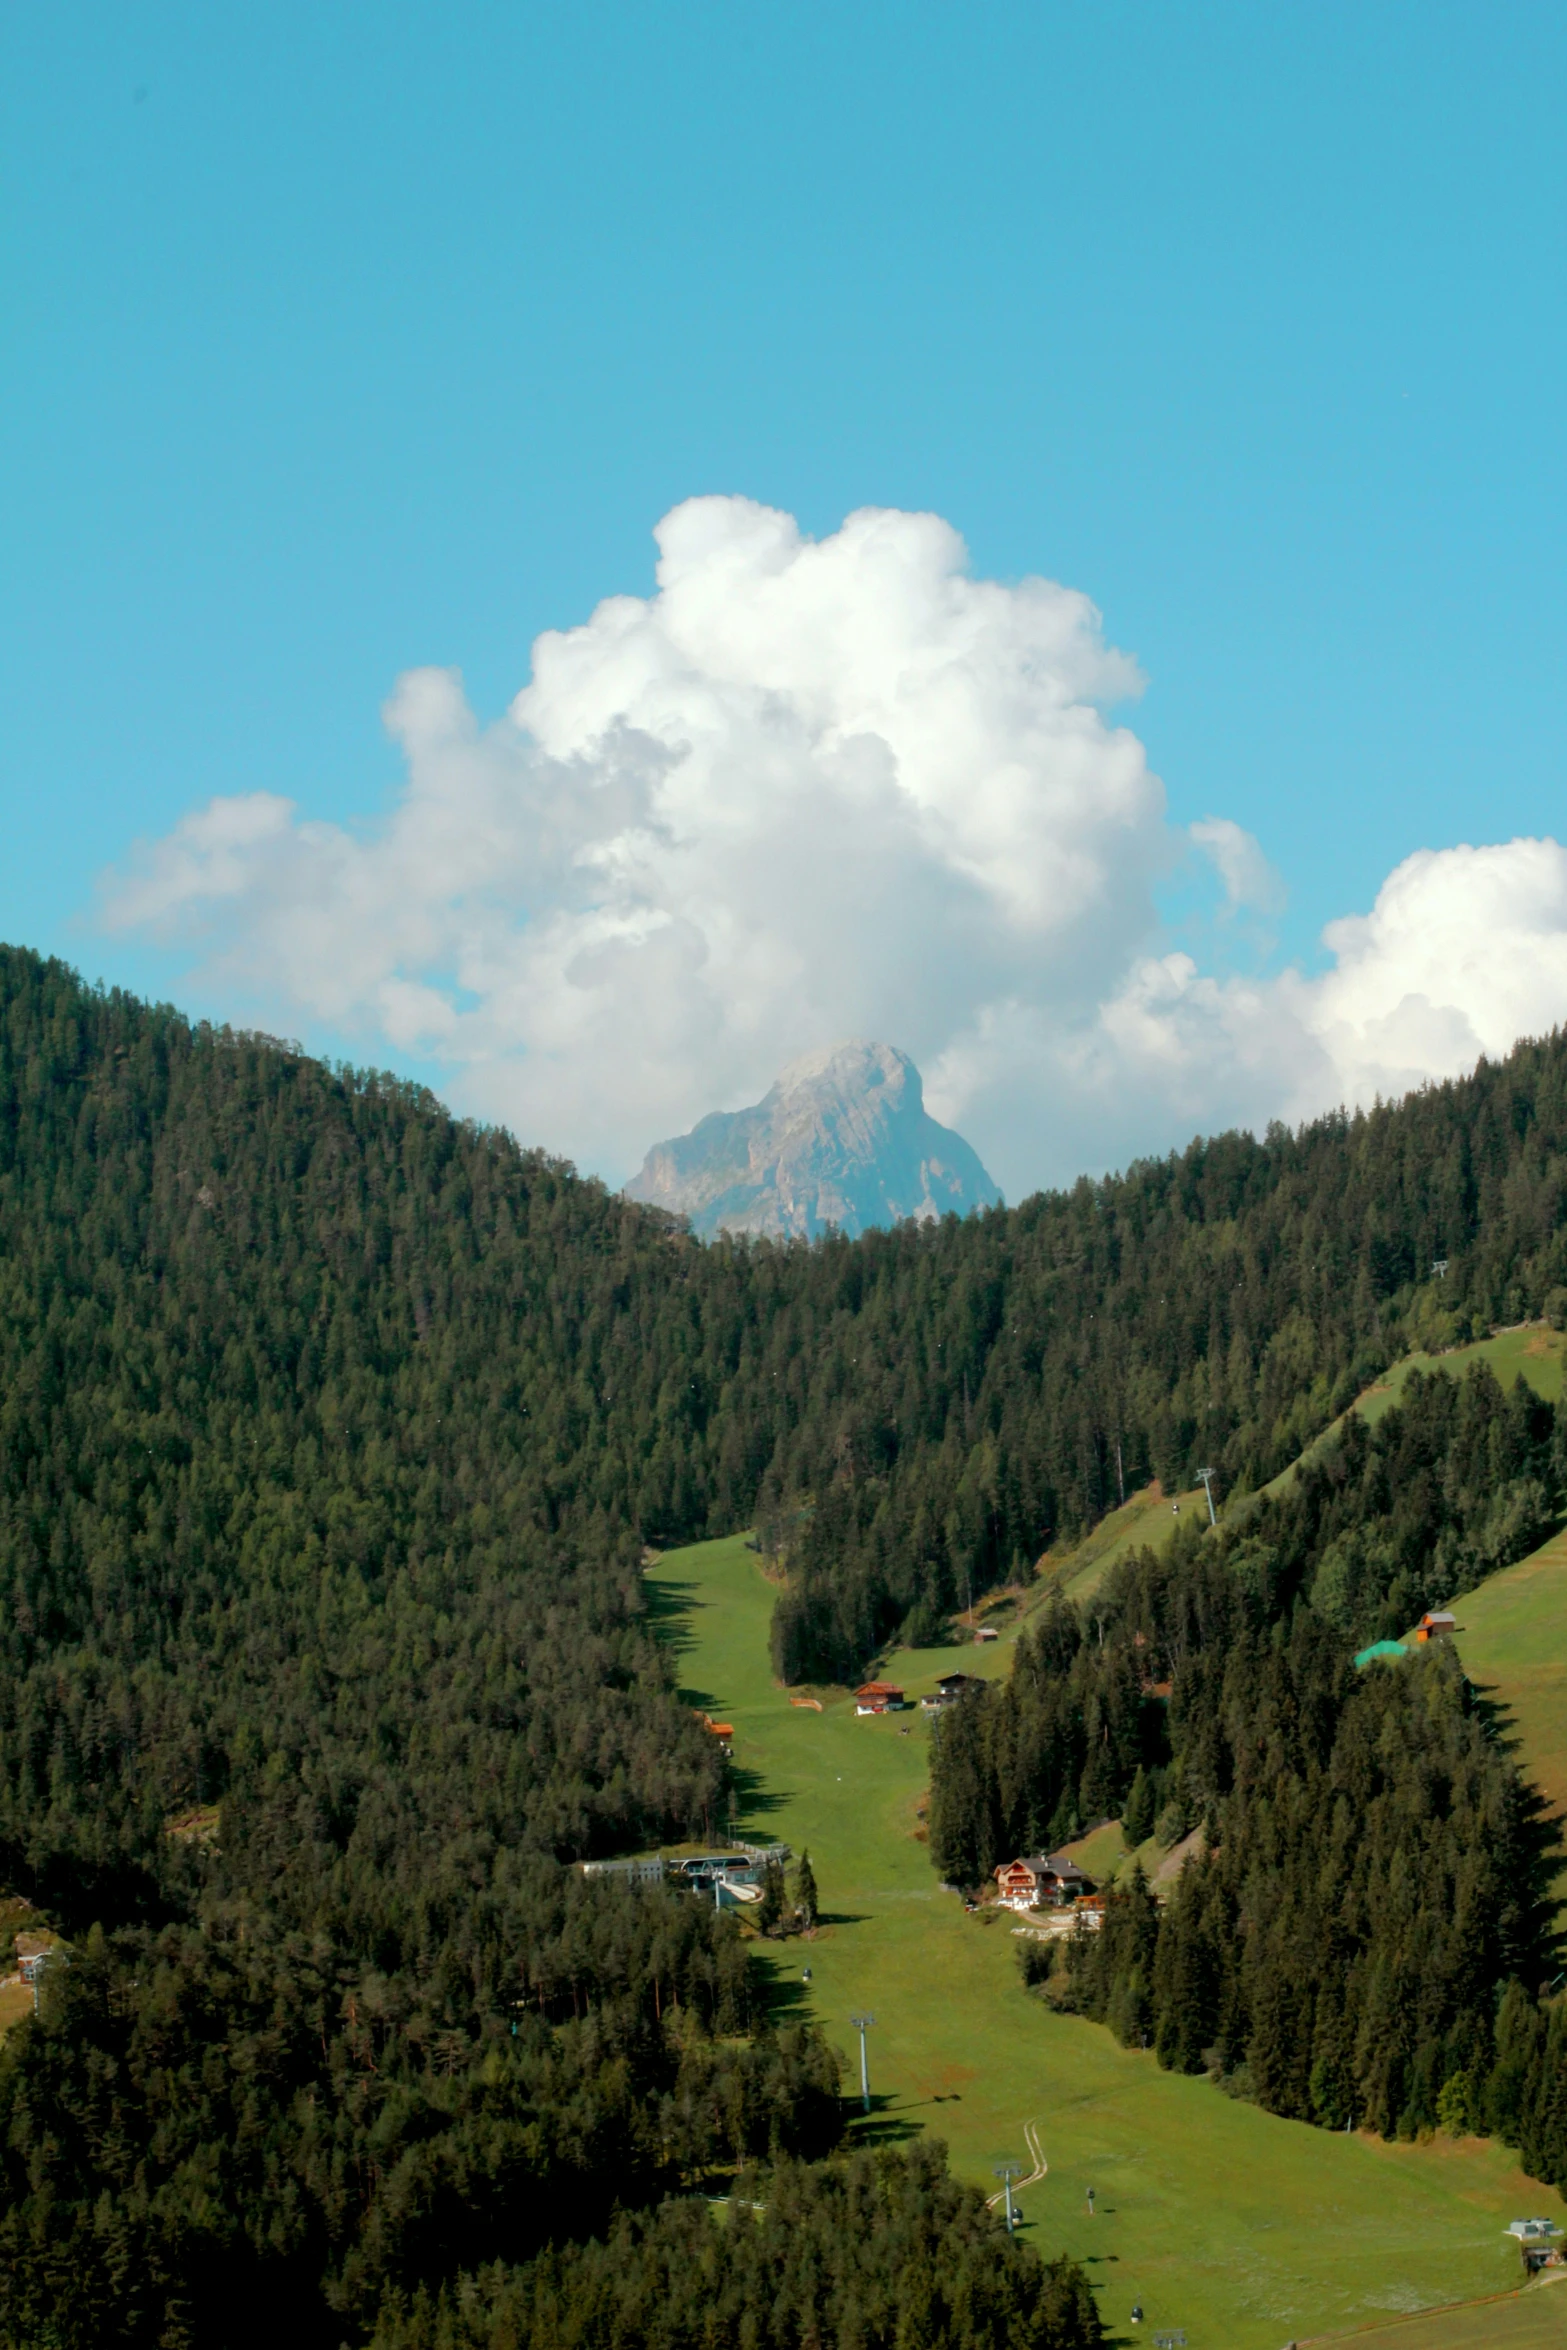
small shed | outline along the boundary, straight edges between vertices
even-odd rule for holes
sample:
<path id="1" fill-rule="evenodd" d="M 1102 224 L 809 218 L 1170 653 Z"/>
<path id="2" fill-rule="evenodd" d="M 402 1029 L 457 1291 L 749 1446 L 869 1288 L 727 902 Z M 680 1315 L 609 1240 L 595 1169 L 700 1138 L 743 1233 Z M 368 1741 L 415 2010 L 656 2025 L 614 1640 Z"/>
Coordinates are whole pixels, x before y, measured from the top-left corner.
<path id="1" fill-rule="evenodd" d="M 1431 1611 L 1424 1615 L 1416 1632 L 1416 1641 L 1423 1642 L 1448 1637 L 1457 1629 L 1456 1615 L 1449 1611 Z"/>
<path id="2" fill-rule="evenodd" d="M 999 1640 L 999 1632 L 995 1627 L 981 1626 L 975 1631 L 974 1638 L 976 1644 L 983 1644 Z"/>

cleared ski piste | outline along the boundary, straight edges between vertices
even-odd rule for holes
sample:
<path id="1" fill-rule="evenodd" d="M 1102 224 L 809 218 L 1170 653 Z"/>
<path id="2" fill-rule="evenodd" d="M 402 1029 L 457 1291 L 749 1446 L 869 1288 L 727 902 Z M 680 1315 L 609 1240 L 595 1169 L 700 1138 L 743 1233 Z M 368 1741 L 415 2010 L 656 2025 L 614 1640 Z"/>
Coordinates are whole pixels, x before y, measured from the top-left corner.
<path id="1" fill-rule="evenodd" d="M 1509 2289 L 1519 2276 L 1517 2248 L 1502 2232 L 1516 2215 L 1567 2217 L 1561 2197 L 1524 2178 L 1506 2148 L 1480 2140 L 1405 2146 L 1328 2134 L 1228 2099 L 1205 2081 L 1162 2073 L 1151 2055 L 1121 2049 L 1105 2028 L 1053 2014 L 1021 1985 L 1009 1919 L 981 1923 L 939 1890 L 918 1830 L 928 1771 L 928 1721 L 919 1713 L 857 1718 L 848 1692 L 819 1689 L 823 1711 L 797 1708 L 771 1675 L 766 1641 L 775 1591 L 740 1536 L 667 1553 L 644 1577 L 660 1631 L 676 1646 L 687 1700 L 733 1724 L 741 1798 L 736 1831 L 810 1849 L 825 1921 L 814 1941 L 756 1945 L 758 1963 L 772 1972 L 785 2011 L 817 2020 L 846 2055 L 845 2087 L 858 2085 L 850 2013 L 869 2012 L 873 2115 L 855 2130 L 893 2144 L 922 2132 L 947 2140 L 956 2171 L 993 2193 L 995 2162 L 1026 2159 L 1024 2124 L 1035 2127 L 1049 2173 L 1020 2194 L 1024 2231 L 1045 2256 L 1066 2249 L 1089 2266 L 1110 2335 L 1128 2342 L 1184 2326 L 1193 2350 L 1263 2350 Z M 916 1699 L 945 1670 L 1006 1673 L 1011 1639 L 990 1646 L 901 1653 L 886 1669 Z M 1422 2327 L 1405 2325 L 1391 2338 L 1409 2350 L 1427 2350 Z M 1132 2302 L 1142 2302 L 1144 2325 L 1129 2325 Z"/>

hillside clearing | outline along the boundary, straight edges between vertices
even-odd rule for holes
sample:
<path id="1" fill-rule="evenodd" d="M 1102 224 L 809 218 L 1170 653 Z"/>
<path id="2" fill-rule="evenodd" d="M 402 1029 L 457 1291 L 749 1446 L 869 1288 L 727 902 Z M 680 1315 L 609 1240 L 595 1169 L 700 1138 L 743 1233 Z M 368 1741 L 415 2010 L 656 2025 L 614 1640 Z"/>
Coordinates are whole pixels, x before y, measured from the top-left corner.
<path id="1" fill-rule="evenodd" d="M 1207 1500 L 1202 1486 L 1172 1496 L 1155 1480 L 1094 1526 L 1080 1542 L 1064 1550 L 1049 1550 L 1038 1562 L 1039 1589 L 1031 1597 L 1031 1608 L 1050 1592 L 1060 1592 L 1078 1604 L 1092 1596 L 1119 1561 L 1141 1546 L 1163 1549 L 1182 1518 L 1196 1513 L 1200 1523 L 1207 1521 Z"/>

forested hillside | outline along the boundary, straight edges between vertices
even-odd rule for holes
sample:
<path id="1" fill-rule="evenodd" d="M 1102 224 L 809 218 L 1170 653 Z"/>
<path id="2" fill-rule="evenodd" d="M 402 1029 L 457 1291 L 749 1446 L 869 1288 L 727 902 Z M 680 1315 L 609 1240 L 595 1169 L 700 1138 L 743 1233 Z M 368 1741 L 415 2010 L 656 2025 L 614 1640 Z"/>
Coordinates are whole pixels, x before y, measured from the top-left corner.
<path id="1" fill-rule="evenodd" d="M 498 2269 L 469 2279 L 455 2292 L 417 2296 L 386 2311 L 371 2350 L 621 2350 L 662 2350 L 674 2343 L 702 2344 L 704 2350 L 752 2350 L 756 2343 L 858 2345 L 864 2350 L 1085 2350 L 1103 2338 L 1087 2277 L 1069 2261 L 1041 2264 L 999 2229 L 974 2188 L 958 2188 L 945 2176 L 939 2150 L 926 2146 L 878 2163 L 862 2154 L 846 2169 L 782 2166 L 765 2182 L 743 2179 L 725 2220 L 690 2202 L 665 2205 L 650 2223 L 620 2222 L 607 2244 L 567 2248 L 520 2277 Z"/>
<path id="2" fill-rule="evenodd" d="M 325 2350 L 496 2259 L 525 2294 L 531 2258 L 747 2161 L 823 2157 L 841 2132 L 836 2059 L 814 2031 L 774 2028 L 734 1925 L 688 1895 L 586 1883 L 561 1864 L 575 1854 L 705 1829 L 723 1796 L 723 1759 L 674 1696 L 667 1658 L 645 1627 L 639 1569 L 643 1534 L 742 1507 L 756 1480 L 742 1415 L 720 1422 L 703 1366 L 739 1361 L 755 1321 L 742 1260 L 710 1259 L 669 1225 L 501 1138 L 460 1126 L 417 1088 L 323 1069 L 284 1046 L 197 1029 L 17 953 L 0 956 L 0 1871 L 73 1946 L 0 2056 L 0 2340 L 229 2346 L 290 2333 Z M 1015 2282 L 1039 2350 L 1074 2350 L 1095 2331 L 1047 2307 L 1029 2254 Z"/>
<path id="3" fill-rule="evenodd" d="M 714 1244 L 444 1110 L 424 1092 L 85 988 L 63 967 L 0 951 L 0 1870 L 77 1948 L 0 2060 L 0 2332 L 67 2342 L 239 2341 L 287 2307 L 303 2344 L 357 2337 L 487 2261 L 511 2263 L 744 2159 L 822 2156 L 839 2130 L 833 2056 L 811 2033 L 777 2032 L 752 1992 L 733 1928 L 678 1895 L 643 1901 L 569 1876 L 572 1857 L 705 1828 L 724 1815 L 724 1765 L 675 1694 L 642 1608 L 641 1545 L 761 1521 L 789 1570 L 775 1641 L 787 1675 L 850 1673 L 900 1621 L 934 1617 L 1141 1478 L 1215 1462 L 1232 1488 L 1276 1469 L 1413 1327 L 1428 1339 L 1539 1307 L 1563 1278 L 1564 1048 L 1555 1041 L 1375 1116 L 1220 1142 L 1007 1212 L 817 1245 Z M 1505 1551 L 1558 1474 L 1553 1431 L 1485 1408 L 1486 1488 L 1428 1518 L 1447 1564 Z M 1367 1503 L 1313 1589 L 1325 1622 L 1360 1625 L 1401 1602 L 1419 1539 L 1400 1502 L 1372 1526 Z M 1042 1824 L 1120 1754 L 1115 1708 L 1027 1801 Z M 1252 1560 L 1261 1641 L 1302 1585 L 1283 1533 L 1272 1565 Z M 1463 1405 L 1430 1444 L 1469 1444 Z"/>
<path id="4" fill-rule="evenodd" d="M 604 1400 L 583 1374 L 638 1257 L 667 1260 L 663 1233 L 542 1161 L 458 1126 L 412 1088 L 331 1074 L 276 1046 L 201 1033 L 19 956 L 7 958 L 0 1042 L 0 1868 L 77 1946 L 0 2064 L 0 2328 L 9 2341 L 229 2344 L 270 2337 L 283 2317 L 303 2343 L 332 2344 L 371 2325 L 383 2298 L 503 2253 L 513 2260 L 743 2158 L 829 2150 L 839 2131 L 835 2059 L 811 2033 L 771 2031 L 732 1925 L 687 1899 L 584 1886 L 558 1856 L 701 1827 L 720 1793 L 722 1762 L 671 1691 L 665 1659 L 642 1625 L 630 1459 L 658 1462 L 656 1370 L 628 1397 L 622 1453 L 604 1443 Z"/>
<path id="5" fill-rule="evenodd" d="M 1101 1933 L 1029 1959 L 1061 2002 L 1099 2018 L 1179 2071 L 1205 2071 L 1274 2111 L 1339 2129 L 1351 2121 L 1388 2133 L 1491 2128 L 1523 2147 L 1540 2176 L 1567 2183 L 1567 2125 L 1557 2068 L 1560 2018 L 1544 1994 L 1559 1965 L 1550 1886 L 1557 1831 L 1476 1708 L 1455 1657 L 1441 1646 L 1356 1670 L 1352 1652 L 1533 1548 L 1555 1515 L 1567 1467 L 1567 1422 L 1520 1380 L 1507 1397 L 1482 1363 L 1461 1381 L 1413 1375 L 1374 1428 L 1353 1414 L 1279 1491 L 1240 1508 L 1216 1532 L 1192 1524 L 1160 1557 L 1145 1549 L 1118 1566 L 1082 1615 L 1058 1603 L 1022 1641 L 1010 1681 L 955 1708 L 937 1729 L 931 1811 L 931 1858 L 945 1877 L 977 1884 L 1001 1858 L 1063 1840 L 1093 1816 L 1121 1815 L 1133 1845 L 1203 1832 L 1166 1905 L 1155 1904 L 1139 1871 L 1110 1899 Z"/>
<path id="6" fill-rule="evenodd" d="M 908 1613 L 942 1613 L 1151 1475 L 1181 1483 L 1200 1459 L 1233 1491 L 1276 1472 L 1412 1334 L 1434 1343 L 1538 1310 L 1567 1280 L 1567 1049 L 1558 1038 L 1374 1114 L 1194 1144 L 1184 1155 L 1003 1211 L 814 1246 L 690 1241 L 656 1212 L 628 1207 L 559 1164 L 458 1124 L 415 1087 L 323 1069 L 280 1046 L 192 1027 L 13 951 L 0 959 L 0 1180 L 19 1263 L 52 1238 L 59 1273 L 127 1327 L 145 1324 L 193 1379 L 217 1365 L 239 1408 L 289 1415 L 327 1377 L 334 1410 L 371 1413 L 379 1435 L 349 1445 L 349 1473 L 367 1515 L 331 1549 L 377 1541 L 380 1509 L 445 1512 L 481 1472 L 493 1556 L 521 1523 L 551 1538 L 593 1527 L 596 1549 L 727 1531 L 757 1511 L 789 1540 L 793 1582 L 776 1634 L 786 1674 L 849 1674 Z M 125 1439 L 114 1418 L 101 1438 L 124 1460 L 124 1497 L 188 1526 L 191 1465 Z M 225 1276 L 254 1275 L 267 1345 L 248 1370 L 223 1326 Z M 207 1324 L 197 1355 L 189 1317 L 166 1328 L 149 1294 L 168 1268 Z M 264 1520 L 281 1481 L 253 1436 Z M 177 1420 L 156 1351 L 136 1373 Z M 389 1413 L 420 1480 L 379 1433 Z"/>
<path id="7" fill-rule="evenodd" d="M 842 1677 L 913 1610 L 926 1619 L 1038 1555 L 1048 1537 L 1078 1530 L 1152 1475 L 1179 1489 L 1200 1465 L 1216 1467 L 1225 1495 L 1263 1484 L 1410 1342 L 1436 1346 L 1566 1304 L 1567 1260 L 1567 1045 L 1558 1037 L 1387 1109 L 1193 1144 L 1184 1154 L 930 1235 L 871 1236 L 841 1257 L 856 1317 L 830 1349 L 825 1425 L 793 1432 L 763 1481 L 768 1499 L 798 1483 L 817 1497 L 796 1546 L 796 1587 L 780 1607 L 774 1650 L 787 1677 Z"/>

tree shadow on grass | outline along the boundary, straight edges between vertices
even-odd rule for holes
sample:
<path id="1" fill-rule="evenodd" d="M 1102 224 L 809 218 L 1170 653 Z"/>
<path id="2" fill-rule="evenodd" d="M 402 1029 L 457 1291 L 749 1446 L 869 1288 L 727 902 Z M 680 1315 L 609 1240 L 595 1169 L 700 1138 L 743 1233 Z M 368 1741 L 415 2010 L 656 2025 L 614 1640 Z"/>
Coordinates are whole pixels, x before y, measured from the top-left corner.
<path id="1" fill-rule="evenodd" d="M 734 1793 L 737 1815 L 748 1818 L 764 1817 L 784 1809 L 792 1799 L 790 1791 L 773 1789 L 757 1772 L 731 1764 L 728 1781 Z"/>
<path id="2" fill-rule="evenodd" d="M 696 1644 L 697 1635 L 694 1618 L 707 1603 L 697 1596 L 699 1588 L 696 1582 L 644 1579 L 642 1586 L 647 1621 L 657 1637 L 678 1658 L 688 1654 Z"/>
<path id="3" fill-rule="evenodd" d="M 1471 1682 L 1469 1686 L 1472 1710 L 1484 1726 L 1489 1737 L 1503 1752 L 1515 1757 L 1522 1741 L 1516 1733 L 1516 1718 L 1508 1702 L 1495 1694 L 1497 1684 L 1478 1684 Z"/>
<path id="4" fill-rule="evenodd" d="M 1567 1863 L 1564 1814 L 1553 1809 L 1549 1798 L 1528 1779 L 1522 1739 L 1516 1732 L 1516 1718 L 1508 1703 L 1494 1696 L 1495 1685 L 1469 1684 L 1471 1707 L 1492 1742 L 1515 1765 L 1524 1781 L 1521 1827 L 1526 1856 L 1527 1888 L 1543 1924 L 1557 1913 L 1556 1882 Z M 1548 1935 L 1554 1963 L 1560 1965 L 1565 1954 L 1561 1929 Z"/>
<path id="5" fill-rule="evenodd" d="M 770 2018 L 776 2023 L 791 2024 L 810 2020 L 813 1986 L 800 1981 L 801 1966 L 810 1962 L 792 1953 L 785 1954 L 785 1945 L 775 1950 L 753 1943 L 749 1952 L 751 1965 L 763 1978 L 764 1998 Z"/>
<path id="6" fill-rule="evenodd" d="M 865 2114 L 858 2097 L 844 2100 L 850 2107 L 847 2136 L 851 2146 L 877 2146 L 901 2144 L 922 2134 L 923 2125 L 905 2118 L 904 2114 L 891 2111 L 893 2099 L 872 2094 L 870 2115 Z"/>

